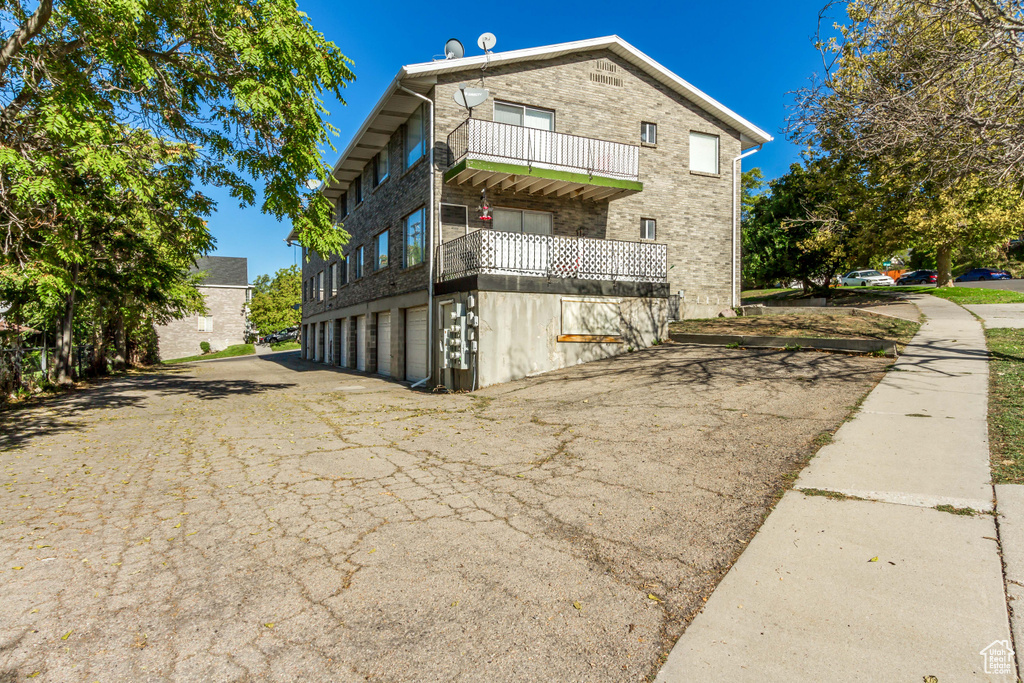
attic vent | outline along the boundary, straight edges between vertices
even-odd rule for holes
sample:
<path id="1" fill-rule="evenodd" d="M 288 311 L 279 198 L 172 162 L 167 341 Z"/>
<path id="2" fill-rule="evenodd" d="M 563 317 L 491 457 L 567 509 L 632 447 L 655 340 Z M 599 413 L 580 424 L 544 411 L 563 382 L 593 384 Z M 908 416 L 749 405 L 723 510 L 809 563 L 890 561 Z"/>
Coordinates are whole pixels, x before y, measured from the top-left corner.
<path id="1" fill-rule="evenodd" d="M 440 209 L 441 226 L 448 226 L 464 228 L 468 225 L 468 207 L 464 205 L 446 204 L 442 203 Z"/>
<path id="2" fill-rule="evenodd" d="M 596 62 L 595 68 L 600 71 L 604 71 L 614 73 L 617 71 L 617 66 L 612 62 L 608 60 L 602 59 Z"/>
<path id="3" fill-rule="evenodd" d="M 623 82 L 621 78 L 607 75 L 602 73 L 598 73 L 590 72 L 589 77 L 590 81 L 605 85 L 610 85 L 616 87 L 622 87 Z"/>

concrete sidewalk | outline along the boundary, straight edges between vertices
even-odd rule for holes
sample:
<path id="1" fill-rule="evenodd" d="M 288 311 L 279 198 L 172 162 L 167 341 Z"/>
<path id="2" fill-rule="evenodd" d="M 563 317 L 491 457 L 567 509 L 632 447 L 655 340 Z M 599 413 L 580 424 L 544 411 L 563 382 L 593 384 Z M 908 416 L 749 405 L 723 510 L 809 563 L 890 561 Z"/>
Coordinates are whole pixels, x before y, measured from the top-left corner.
<path id="1" fill-rule="evenodd" d="M 1013 681 L 1017 677 L 1012 655 L 1007 673 L 987 673 L 1000 665 L 980 653 L 995 641 L 1011 641 L 997 528 L 992 514 L 954 514 L 947 506 L 991 512 L 993 503 L 987 435 L 987 354 L 982 326 L 963 308 L 936 297 L 922 296 L 914 299 L 928 319 L 896 365 L 869 395 L 858 412 L 815 457 L 777 507 L 674 648 L 656 680 L 663 682 L 716 681 L 922 680 L 933 675 L 941 682 L 970 680 Z"/>

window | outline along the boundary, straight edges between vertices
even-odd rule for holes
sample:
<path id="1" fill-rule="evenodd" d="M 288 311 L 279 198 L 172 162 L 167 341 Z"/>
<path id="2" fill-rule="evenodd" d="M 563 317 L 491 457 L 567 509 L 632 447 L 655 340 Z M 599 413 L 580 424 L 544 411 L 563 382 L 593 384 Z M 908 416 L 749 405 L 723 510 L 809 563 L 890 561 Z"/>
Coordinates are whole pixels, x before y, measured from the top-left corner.
<path id="1" fill-rule="evenodd" d="M 389 164 L 388 149 L 386 148 L 375 157 L 374 166 L 374 180 L 375 186 L 377 186 L 384 182 L 389 177 Z"/>
<path id="2" fill-rule="evenodd" d="M 213 316 L 198 316 L 198 332 L 213 332 Z"/>
<path id="3" fill-rule="evenodd" d="M 339 263 L 339 287 L 347 284 L 349 279 L 348 276 L 348 271 L 349 265 L 347 260 L 344 260 Z"/>
<path id="4" fill-rule="evenodd" d="M 406 125 L 406 138 L 405 142 L 406 158 L 406 168 L 410 167 L 426 153 L 426 130 L 424 112 L 424 108 L 422 104 L 410 117 Z"/>
<path id="5" fill-rule="evenodd" d="M 317 289 L 317 299 L 322 301 L 325 297 L 325 289 L 324 272 L 320 271 L 317 275 L 318 280 Z"/>
<path id="6" fill-rule="evenodd" d="M 354 253 L 353 268 L 353 280 L 361 278 L 363 273 L 363 265 L 365 253 L 364 247 L 360 246 Z"/>
<path id="7" fill-rule="evenodd" d="M 652 145 L 657 144 L 657 123 L 642 122 L 641 125 L 641 142 Z"/>
<path id="8" fill-rule="evenodd" d="M 641 218 L 641 228 L 640 235 L 641 239 L 650 240 L 656 240 L 656 219 Z"/>
<path id="9" fill-rule="evenodd" d="M 339 223 L 348 215 L 347 206 L 347 202 L 348 196 L 347 192 L 343 192 L 338 198 L 335 209 L 335 222 Z"/>
<path id="10" fill-rule="evenodd" d="M 554 111 L 499 102 L 494 103 L 494 121 L 514 125 L 537 129 L 554 131 Z"/>
<path id="11" fill-rule="evenodd" d="M 361 203 L 363 199 L 362 192 L 362 175 L 356 177 L 353 183 L 355 203 L 357 207 Z"/>
<path id="12" fill-rule="evenodd" d="M 405 267 L 410 267 L 423 263 L 425 254 L 425 232 L 424 209 L 420 208 L 405 218 L 404 233 L 404 253 Z"/>
<path id="13" fill-rule="evenodd" d="M 494 229 L 499 231 L 551 235 L 553 231 L 553 217 L 551 213 L 497 208 L 492 211 Z"/>
<path id="14" fill-rule="evenodd" d="M 702 133 L 690 132 L 690 171 L 719 174 L 719 136 Z"/>
<path id="15" fill-rule="evenodd" d="M 331 297 L 335 296 L 336 292 L 336 277 L 335 273 L 336 269 L 336 265 L 332 262 L 328 267 L 328 284 L 329 296 Z"/>
<path id="16" fill-rule="evenodd" d="M 376 254 L 375 269 L 378 270 L 388 267 L 389 243 L 389 231 L 385 230 L 376 237 Z"/>

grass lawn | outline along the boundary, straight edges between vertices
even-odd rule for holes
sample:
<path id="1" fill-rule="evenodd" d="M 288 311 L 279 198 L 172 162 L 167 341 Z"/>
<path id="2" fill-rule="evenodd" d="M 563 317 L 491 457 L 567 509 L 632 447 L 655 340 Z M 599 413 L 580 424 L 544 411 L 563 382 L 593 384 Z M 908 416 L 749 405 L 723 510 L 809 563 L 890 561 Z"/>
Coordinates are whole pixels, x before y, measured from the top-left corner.
<path id="1" fill-rule="evenodd" d="M 878 339 L 894 341 L 902 345 L 907 343 L 920 327 L 919 323 L 893 318 L 816 314 L 762 315 L 745 317 L 684 320 L 670 324 L 670 331 L 685 334 L 727 334 L 751 336 L 777 336 L 781 337 Z"/>
<path id="2" fill-rule="evenodd" d="M 848 303 L 861 303 L 886 302 L 894 293 L 919 293 L 935 295 L 958 304 L 1010 303 L 1024 303 L 1024 293 L 1006 290 L 978 288 L 919 286 L 867 287 L 840 287 L 833 289 L 833 299 L 844 299 Z M 768 289 L 766 290 L 747 290 L 742 293 L 742 302 L 746 305 L 789 299 L 802 298 L 802 289 Z"/>
<path id="3" fill-rule="evenodd" d="M 300 342 L 292 341 L 285 342 L 280 342 L 271 344 L 270 346 L 273 351 L 278 351 L 293 350 L 301 348 Z"/>
<path id="4" fill-rule="evenodd" d="M 234 357 L 238 356 L 251 355 L 255 353 L 254 345 L 250 343 L 230 346 L 223 350 L 218 352 L 162 361 L 165 364 L 171 364 L 203 360 Z"/>
<path id="5" fill-rule="evenodd" d="M 1024 329 L 1011 329 L 1000 328 L 986 330 L 988 346 L 991 353 L 989 389 L 989 433 L 993 478 L 994 483 L 1024 484 Z"/>

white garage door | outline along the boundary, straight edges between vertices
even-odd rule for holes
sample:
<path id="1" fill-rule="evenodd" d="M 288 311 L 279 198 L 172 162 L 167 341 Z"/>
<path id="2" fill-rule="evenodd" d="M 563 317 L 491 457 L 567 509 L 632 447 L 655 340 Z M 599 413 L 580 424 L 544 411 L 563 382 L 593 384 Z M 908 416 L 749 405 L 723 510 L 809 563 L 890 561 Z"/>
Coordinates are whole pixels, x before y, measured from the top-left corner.
<path id="1" fill-rule="evenodd" d="M 406 380 L 415 382 L 425 378 L 427 374 L 427 307 L 406 309 Z"/>
<path id="2" fill-rule="evenodd" d="M 391 316 L 390 312 L 383 312 L 378 314 L 377 335 L 377 360 L 378 374 L 386 376 L 391 376 Z"/>
<path id="3" fill-rule="evenodd" d="M 339 364 L 342 367 L 348 367 L 348 345 L 349 323 L 348 319 L 342 319 L 340 326 L 340 341 Z"/>
<path id="4" fill-rule="evenodd" d="M 356 343 L 357 347 L 356 360 L 356 369 L 360 371 L 365 371 L 366 367 L 365 341 L 366 335 L 366 316 L 357 316 L 356 333 Z"/>

